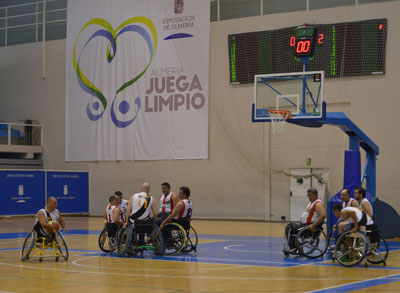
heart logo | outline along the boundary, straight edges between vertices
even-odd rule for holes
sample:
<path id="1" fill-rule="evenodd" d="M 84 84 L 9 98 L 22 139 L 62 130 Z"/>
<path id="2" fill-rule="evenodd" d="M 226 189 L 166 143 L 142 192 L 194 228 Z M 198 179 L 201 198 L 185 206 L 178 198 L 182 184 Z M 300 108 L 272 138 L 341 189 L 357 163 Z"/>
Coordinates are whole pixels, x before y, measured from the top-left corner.
<path id="1" fill-rule="evenodd" d="M 92 121 L 96 121 L 102 117 L 107 107 L 108 103 L 107 99 L 103 93 L 83 72 L 80 67 L 80 63 L 83 52 L 89 43 L 96 38 L 103 38 L 107 39 L 108 43 L 106 50 L 106 57 L 108 64 L 113 61 L 117 53 L 117 38 L 125 33 L 132 32 L 139 34 L 145 41 L 149 50 L 150 60 L 141 72 L 120 84 L 115 92 L 111 107 L 110 113 L 111 119 L 116 126 L 120 128 L 124 128 L 133 123 L 137 116 L 140 109 L 141 103 L 140 98 L 136 97 L 135 102 L 137 109 L 135 115 L 126 121 L 119 120 L 115 108 L 122 114 L 126 114 L 129 110 L 130 106 L 129 101 L 125 101 L 117 102 L 117 95 L 122 93 L 126 89 L 131 86 L 142 77 L 150 65 L 154 57 L 157 45 L 157 32 L 154 23 L 148 18 L 140 16 L 131 18 L 125 21 L 115 29 L 114 29 L 110 23 L 103 19 L 99 18 L 94 18 L 88 21 L 81 29 L 75 41 L 73 53 L 73 63 L 79 85 L 86 92 L 97 99 L 92 104 L 88 103 L 86 110 L 88 118 Z M 92 26 L 100 26 L 100 29 L 91 34 L 80 50 L 79 54 L 77 59 L 77 54 L 76 49 L 79 38 L 84 30 Z"/>

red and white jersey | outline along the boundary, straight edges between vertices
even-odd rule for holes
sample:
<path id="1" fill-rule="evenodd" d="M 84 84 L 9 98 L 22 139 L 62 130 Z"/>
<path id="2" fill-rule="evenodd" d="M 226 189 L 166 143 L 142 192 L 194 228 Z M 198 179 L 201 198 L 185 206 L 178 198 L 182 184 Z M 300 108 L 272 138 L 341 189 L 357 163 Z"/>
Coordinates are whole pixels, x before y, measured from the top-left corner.
<path id="1" fill-rule="evenodd" d="M 322 205 L 322 201 L 319 199 L 318 199 L 313 202 L 310 202 L 306 209 L 301 216 L 300 221 L 301 224 L 310 224 L 316 221 L 320 215 L 316 212 L 315 207 L 317 203 L 321 203 Z"/>
<path id="2" fill-rule="evenodd" d="M 352 207 L 352 204 L 355 199 L 350 198 L 350 199 L 347 203 L 345 202 L 342 203 L 343 208 L 348 207 Z"/>
<path id="3" fill-rule="evenodd" d="M 160 197 L 160 205 L 159 212 L 162 213 L 170 214 L 174 208 L 172 200 L 172 196 L 175 194 L 172 192 L 170 192 L 166 197 L 163 193 Z"/>
<path id="4" fill-rule="evenodd" d="M 144 192 L 140 192 L 133 195 L 132 204 L 132 209 L 131 214 L 130 216 L 136 213 L 143 205 L 145 210 L 144 213 L 140 216 L 136 218 L 139 220 L 147 219 L 150 217 L 150 213 L 152 209 L 153 201 L 153 197 L 152 197 L 148 195 Z"/>
<path id="5" fill-rule="evenodd" d="M 108 223 L 114 223 L 113 214 L 114 209 L 118 207 L 117 206 L 109 204 L 108 204 L 106 208 L 106 212 L 107 220 Z M 124 218 L 123 213 L 119 208 L 119 219 L 123 224 L 124 222 Z"/>
<path id="6" fill-rule="evenodd" d="M 190 218 L 192 213 L 192 202 L 188 199 L 184 199 L 179 202 L 183 203 L 183 207 L 180 211 L 179 214 L 174 218 L 177 220 L 187 217 Z"/>

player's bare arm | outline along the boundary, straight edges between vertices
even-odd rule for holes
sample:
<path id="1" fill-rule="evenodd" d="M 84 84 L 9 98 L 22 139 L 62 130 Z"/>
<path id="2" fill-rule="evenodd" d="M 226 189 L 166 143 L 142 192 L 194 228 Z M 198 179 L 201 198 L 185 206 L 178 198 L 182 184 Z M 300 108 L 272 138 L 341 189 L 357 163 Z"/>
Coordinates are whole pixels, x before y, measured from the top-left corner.
<path id="1" fill-rule="evenodd" d="M 165 225 L 166 224 L 172 221 L 173 218 L 178 215 L 181 210 L 184 206 L 182 202 L 178 202 L 172 212 L 162 223 L 160 227 L 161 230 Z"/>

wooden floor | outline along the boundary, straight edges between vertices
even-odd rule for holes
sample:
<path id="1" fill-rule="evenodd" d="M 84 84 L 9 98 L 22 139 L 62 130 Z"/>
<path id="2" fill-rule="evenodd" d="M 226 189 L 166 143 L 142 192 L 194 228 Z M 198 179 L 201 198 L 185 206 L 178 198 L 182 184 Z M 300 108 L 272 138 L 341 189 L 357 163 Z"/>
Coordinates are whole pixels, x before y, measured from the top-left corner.
<path id="1" fill-rule="evenodd" d="M 41 264 L 37 259 L 21 262 L 20 254 L 23 238 L 33 226 L 34 218 L 0 219 L 0 292 L 170 292 L 305 292 L 309 291 L 326 292 L 347 292 L 351 291 L 370 292 L 400 292 L 400 241 L 390 241 L 391 250 L 386 266 L 379 265 L 366 267 L 362 265 L 352 268 L 345 268 L 334 264 L 328 259 L 310 260 L 298 257 L 285 258 L 281 251 L 283 243 L 282 236 L 285 224 L 279 223 L 222 221 L 192 221 L 192 225 L 196 228 L 200 238 L 197 255 L 181 255 L 170 257 L 154 257 L 150 255 L 140 258 L 111 256 L 100 251 L 97 242 L 102 225 L 102 218 L 66 217 L 69 232 L 64 235 L 70 252 L 70 260 L 56 262 L 53 258 L 44 260 Z"/>

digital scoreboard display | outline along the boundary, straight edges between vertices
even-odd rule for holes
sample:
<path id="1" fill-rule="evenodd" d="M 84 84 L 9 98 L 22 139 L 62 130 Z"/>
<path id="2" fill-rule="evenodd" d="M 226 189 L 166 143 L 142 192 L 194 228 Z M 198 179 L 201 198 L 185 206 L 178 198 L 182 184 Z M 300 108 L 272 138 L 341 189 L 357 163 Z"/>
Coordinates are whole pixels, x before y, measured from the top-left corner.
<path id="1" fill-rule="evenodd" d="M 299 72 L 303 71 L 302 57 L 308 57 L 307 71 L 325 71 L 325 77 L 342 77 L 381 74 L 385 74 L 385 61 L 387 26 L 387 19 L 375 19 L 362 21 L 330 24 L 306 25 L 299 27 L 292 27 L 275 30 L 228 35 L 230 84 L 254 83 L 254 75 L 265 74 Z"/>
<path id="2" fill-rule="evenodd" d="M 318 30 L 314 27 L 302 26 L 304 27 L 300 27 L 296 28 L 294 40 L 294 55 L 297 57 L 312 57 L 314 53 L 316 35 Z M 291 37 L 290 45 L 292 46 L 292 39 Z"/>

